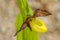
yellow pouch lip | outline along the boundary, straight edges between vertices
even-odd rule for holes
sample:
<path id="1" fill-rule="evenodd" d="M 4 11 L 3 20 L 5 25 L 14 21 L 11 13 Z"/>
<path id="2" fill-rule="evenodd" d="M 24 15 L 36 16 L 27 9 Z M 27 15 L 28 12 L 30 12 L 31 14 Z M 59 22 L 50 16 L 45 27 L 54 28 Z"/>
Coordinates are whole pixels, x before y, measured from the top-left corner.
<path id="1" fill-rule="evenodd" d="M 36 20 L 34 17 L 31 22 L 30 20 L 30 25 L 32 29 L 33 30 L 37 32 L 43 33 L 47 32 L 47 28 L 43 21 L 39 18 Z M 40 26 L 40 24 L 41 24 L 41 25 Z"/>

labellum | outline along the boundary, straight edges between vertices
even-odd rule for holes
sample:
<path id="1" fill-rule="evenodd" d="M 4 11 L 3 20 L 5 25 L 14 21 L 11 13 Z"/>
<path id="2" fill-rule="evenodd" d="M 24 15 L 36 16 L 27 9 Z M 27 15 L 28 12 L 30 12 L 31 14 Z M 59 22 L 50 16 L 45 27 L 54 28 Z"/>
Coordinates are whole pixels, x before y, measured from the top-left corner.
<path id="1" fill-rule="evenodd" d="M 41 17 L 51 15 L 51 13 L 50 13 L 46 10 L 37 9 L 36 11 L 35 9 L 34 15 L 30 17 L 28 17 L 24 23 L 23 23 L 21 27 L 16 33 L 14 36 L 16 36 L 18 32 L 19 32 L 24 29 L 28 26 L 29 29 L 32 30 L 36 31 L 37 32 L 44 33 L 48 30 L 47 29 L 43 21 L 39 18 L 36 20 L 36 17 Z"/>
<path id="2" fill-rule="evenodd" d="M 33 30 L 37 32 L 44 33 L 47 31 L 46 25 L 45 25 L 43 21 L 39 18 L 35 19 L 37 18 L 33 18 L 31 22 L 30 20 L 30 26 L 32 29 Z"/>

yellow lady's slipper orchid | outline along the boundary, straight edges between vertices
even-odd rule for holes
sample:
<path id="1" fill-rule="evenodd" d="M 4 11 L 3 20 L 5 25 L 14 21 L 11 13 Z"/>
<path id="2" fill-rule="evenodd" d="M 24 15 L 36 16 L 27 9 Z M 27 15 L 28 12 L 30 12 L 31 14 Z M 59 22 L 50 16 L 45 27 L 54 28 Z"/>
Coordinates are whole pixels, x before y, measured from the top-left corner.
<path id="1" fill-rule="evenodd" d="M 35 19 L 37 18 L 33 18 L 30 22 L 30 26 L 32 29 L 33 30 L 37 32 L 43 33 L 47 32 L 47 28 L 43 21 L 39 18 Z"/>

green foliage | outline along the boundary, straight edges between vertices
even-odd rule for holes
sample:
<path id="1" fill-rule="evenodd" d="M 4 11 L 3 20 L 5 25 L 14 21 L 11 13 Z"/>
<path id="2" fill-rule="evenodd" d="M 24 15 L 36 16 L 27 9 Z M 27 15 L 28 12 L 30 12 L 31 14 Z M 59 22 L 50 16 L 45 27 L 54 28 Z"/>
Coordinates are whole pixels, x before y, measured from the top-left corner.
<path id="1" fill-rule="evenodd" d="M 32 10 L 28 5 L 27 0 L 17 0 L 17 4 L 20 10 L 20 12 L 16 18 L 16 31 L 19 30 L 22 24 L 26 19 L 28 16 L 26 15 L 32 16 L 33 15 L 33 11 Z M 20 32 L 19 32 L 17 36 L 17 40 L 38 40 L 38 33 L 37 33 L 33 31 L 31 31 L 27 26 L 27 28 Z"/>
<path id="2" fill-rule="evenodd" d="M 21 13 L 19 13 L 16 18 L 16 24 L 15 22 L 16 27 L 16 31 L 18 31 L 20 28 L 23 22 L 23 19 Z M 17 36 L 17 40 L 22 40 L 23 38 L 23 31 L 22 31 L 20 32 L 19 32 Z"/>

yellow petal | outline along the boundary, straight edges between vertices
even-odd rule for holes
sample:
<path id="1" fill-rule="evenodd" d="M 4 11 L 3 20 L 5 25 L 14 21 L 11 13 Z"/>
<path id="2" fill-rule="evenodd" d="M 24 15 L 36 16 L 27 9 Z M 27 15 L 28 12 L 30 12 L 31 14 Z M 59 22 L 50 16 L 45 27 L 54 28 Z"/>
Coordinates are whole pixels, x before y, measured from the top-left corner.
<path id="1" fill-rule="evenodd" d="M 39 18 L 37 20 L 33 18 L 31 22 L 30 20 L 30 25 L 32 29 L 33 30 L 37 32 L 43 33 L 47 32 L 47 28 L 43 21 Z"/>

